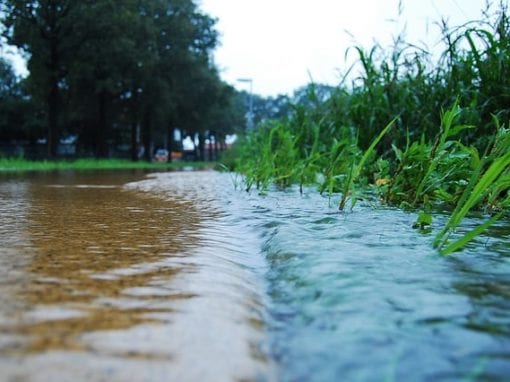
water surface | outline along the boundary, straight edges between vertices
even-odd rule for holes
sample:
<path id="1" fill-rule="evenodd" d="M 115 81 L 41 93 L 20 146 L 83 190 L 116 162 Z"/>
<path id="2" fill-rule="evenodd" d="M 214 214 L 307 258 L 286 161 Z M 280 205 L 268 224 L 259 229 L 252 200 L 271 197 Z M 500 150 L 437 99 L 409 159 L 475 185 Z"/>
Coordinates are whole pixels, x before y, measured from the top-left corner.
<path id="1" fill-rule="evenodd" d="M 440 256 L 432 247 L 433 233 L 443 225 L 447 216 L 436 215 L 434 221 L 434 232 L 425 234 L 411 228 L 416 219 L 416 214 L 368 204 L 360 205 L 353 212 L 339 213 L 336 208 L 337 200 L 319 196 L 313 189 L 302 195 L 296 190 L 281 191 L 276 189 L 264 196 L 244 193 L 237 177 L 233 175 L 210 173 L 196 173 L 192 176 L 160 175 L 145 184 L 147 191 L 163 194 L 173 187 L 183 190 L 201 205 L 206 205 L 222 212 L 232 231 L 240 228 L 256 233 L 261 253 L 251 244 L 252 257 L 262 256 L 266 263 L 265 269 L 255 269 L 257 276 L 264 280 L 266 291 L 266 324 L 268 331 L 265 341 L 270 356 L 278 366 L 277 379 L 284 381 L 460 381 L 471 380 L 507 381 L 510 375 L 510 227 L 509 222 L 500 222 L 461 253 L 446 257 Z M 462 229 L 466 230 L 481 221 L 469 218 Z"/>
<path id="2" fill-rule="evenodd" d="M 412 229 L 416 214 L 360 203 L 353 212 L 339 213 L 332 203 L 312 190 L 306 192 L 273 190 L 266 196 L 241 191 L 239 177 L 211 172 L 156 173 L 150 176 L 64 173 L 39 177 L 14 177 L 0 182 L 0 375 L 6 380 L 48 381 L 67 378 L 75 380 L 148 380 L 415 381 L 507 381 L 510 375 L 510 224 L 501 222 L 461 253 L 442 258 L 431 246 L 433 236 Z M 437 230 L 446 217 L 436 216 L 433 229 Z M 478 222 L 471 218 L 464 229 Z"/>
<path id="3" fill-rule="evenodd" d="M 165 195 L 143 191 L 144 182 L 132 183 L 143 176 L 65 172 L 41 176 L 15 176 L 0 182 L 0 300 L 0 380 L 54 381 L 59 380 L 149 380 L 153 381 L 182 380 L 241 380 L 269 374 L 269 366 L 258 346 L 264 330 L 261 318 L 262 305 L 258 287 L 242 258 L 243 250 L 227 237 L 218 211 L 194 200 L 181 190 Z"/>

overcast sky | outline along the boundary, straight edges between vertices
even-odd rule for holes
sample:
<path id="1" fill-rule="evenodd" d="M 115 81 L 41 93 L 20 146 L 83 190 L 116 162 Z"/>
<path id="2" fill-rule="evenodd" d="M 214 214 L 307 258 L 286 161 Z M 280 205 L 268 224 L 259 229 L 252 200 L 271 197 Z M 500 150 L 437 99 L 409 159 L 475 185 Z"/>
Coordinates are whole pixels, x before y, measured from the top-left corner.
<path id="1" fill-rule="evenodd" d="M 197 0 L 203 11 L 218 19 L 217 29 L 220 33 L 221 45 L 216 51 L 215 59 L 221 71 L 222 78 L 240 89 L 248 90 L 250 84 L 237 82 L 237 78 L 252 78 L 254 92 L 263 95 L 275 95 L 281 93 L 290 93 L 298 87 L 307 84 L 311 76 L 315 82 L 334 84 L 338 82 L 340 71 L 346 70 L 345 52 L 348 47 L 359 44 L 368 48 L 377 40 L 387 47 L 393 37 L 405 28 L 408 42 L 424 41 L 432 50 L 439 37 L 439 28 L 434 24 L 443 17 L 449 20 L 450 25 L 459 25 L 469 20 L 480 19 L 487 0 L 388 0 Z M 399 2 L 402 6 L 399 18 Z"/>

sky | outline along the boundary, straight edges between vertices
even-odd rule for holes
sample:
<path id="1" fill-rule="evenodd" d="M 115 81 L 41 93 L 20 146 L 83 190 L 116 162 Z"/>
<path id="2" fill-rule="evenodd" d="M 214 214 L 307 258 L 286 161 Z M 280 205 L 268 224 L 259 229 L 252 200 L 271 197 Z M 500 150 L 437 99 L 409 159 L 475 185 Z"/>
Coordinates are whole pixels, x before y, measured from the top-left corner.
<path id="1" fill-rule="evenodd" d="M 215 61 L 224 80 L 240 90 L 250 91 L 250 83 L 236 81 L 240 78 L 251 79 L 253 92 L 265 96 L 274 96 L 280 94 L 290 94 L 299 87 L 307 84 L 312 80 L 318 83 L 337 84 L 356 56 L 351 48 L 346 57 L 346 51 L 355 45 L 371 48 L 376 40 L 383 46 L 389 46 L 395 36 L 404 31 L 408 42 L 421 44 L 425 43 L 429 51 L 439 50 L 439 27 L 435 24 L 444 17 L 453 26 L 460 25 L 470 20 L 480 19 L 487 0 L 249 0 L 198 0 L 199 7 L 206 13 L 218 19 L 217 29 L 220 34 L 220 44 L 215 53 Z"/>

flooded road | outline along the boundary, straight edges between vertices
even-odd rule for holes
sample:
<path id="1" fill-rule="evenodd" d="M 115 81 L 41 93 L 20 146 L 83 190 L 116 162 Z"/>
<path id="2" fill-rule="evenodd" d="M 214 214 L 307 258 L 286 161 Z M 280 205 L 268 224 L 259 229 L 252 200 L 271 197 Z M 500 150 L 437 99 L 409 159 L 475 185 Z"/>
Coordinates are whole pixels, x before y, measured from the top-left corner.
<path id="1" fill-rule="evenodd" d="M 221 224 L 212 223 L 218 217 L 218 212 L 201 203 L 177 194 L 167 197 L 141 191 L 142 182 L 125 187 L 134 176 L 116 175 L 95 175 L 64 173 L 59 175 L 14 178 L 0 182 L 0 255 L 0 380 L 14 381 L 99 380 L 119 381 L 138 380 L 162 381 L 173 380 L 226 380 L 246 380 L 258 375 L 268 375 L 268 365 L 258 347 L 263 333 L 261 302 L 252 275 L 245 275 L 248 264 L 241 263 L 236 240 L 228 241 Z"/>
<path id="2" fill-rule="evenodd" d="M 0 381 L 273 381 L 509 381 L 510 372 L 510 224 L 501 221 L 464 252 L 443 258 L 432 249 L 433 236 L 410 229 L 417 216 L 403 211 L 360 204 L 352 213 L 340 213 L 313 190 L 301 196 L 296 190 L 274 191 L 265 196 L 235 190 L 240 180 L 233 175 L 210 172 L 163 173 L 150 175 L 122 173 L 63 173 L 1 177 L 0 181 Z M 435 216 L 435 225 L 446 218 Z"/>

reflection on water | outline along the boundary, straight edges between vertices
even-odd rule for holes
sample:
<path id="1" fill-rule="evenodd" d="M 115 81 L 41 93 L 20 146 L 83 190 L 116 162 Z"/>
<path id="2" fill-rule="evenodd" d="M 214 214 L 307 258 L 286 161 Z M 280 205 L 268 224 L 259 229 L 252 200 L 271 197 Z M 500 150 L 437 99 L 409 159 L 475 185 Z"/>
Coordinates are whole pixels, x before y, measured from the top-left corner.
<path id="1" fill-rule="evenodd" d="M 208 365 L 207 356 L 213 361 L 230 353 L 229 349 L 217 355 L 207 353 L 229 345 L 215 340 L 214 336 L 223 336 L 226 322 L 243 320 L 236 325 L 258 333 L 262 330 L 260 321 L 233 305 L 229 297 L 224 297 L 222 288 L 211 286 L 225 300 L 223 307 L 214 299 L 205 299 L 209 291 L 202 288 L 206 283 L 194 282 L 195 290 L 186 283 L 202 274 L 205 239 L 211 251 L 217 250 L 211 227 L 204 231 L 204 218 L 210 222 L 217 218 L 217 212 L 182 196 L 162 197 L 154 193 L 142 192 L 135 182 L 128 189 L 123 185 L 131 178 L 65 173 L 37 179 L 11 179 L 0 184 L 1 265 L 0 348 L 0 379 L 54 380 L 69 377 L 86 380 L 105 377 L 104 367 L 110 380 L 129 380 L 136 379 L 165 380 L 172 377 L 181 380 L 196 380 L 209 371 L 214 379 L 251 378 L 256 374 L 249 364 L 261 362 L 255 341 L 248 341 L 241 332 L 237 351 L 247 348 L 237 371 L 220 363 Z M 257 304 L 257 297 L 248 290 L 234 293 L 233 299 L 243 299 L 245 304 Z M 194 298 L 217 306 L 204 305 L 194 314 Z M 200 353 L 194 349 L 200 346 L 203 367 L 192 369 Z M 224 270 L 236 274 L 236 268 L 230 265 Z M 206 324 L 207 319 L 217 327 L 212 328 Z M 212 280 L 219 275 L 205 275 Z M 213 328 L 218 333 L 206 333 Z"/>

